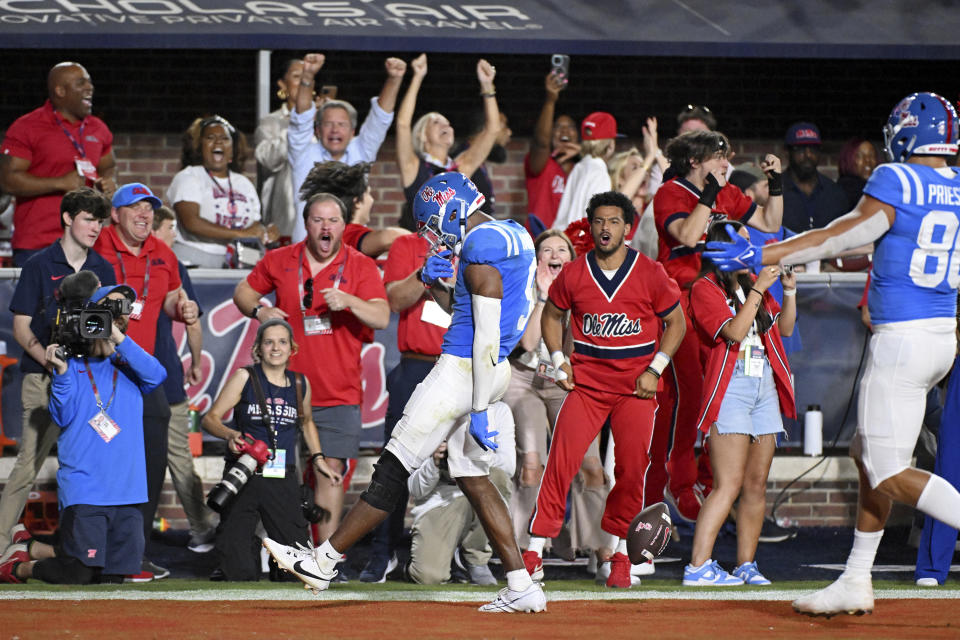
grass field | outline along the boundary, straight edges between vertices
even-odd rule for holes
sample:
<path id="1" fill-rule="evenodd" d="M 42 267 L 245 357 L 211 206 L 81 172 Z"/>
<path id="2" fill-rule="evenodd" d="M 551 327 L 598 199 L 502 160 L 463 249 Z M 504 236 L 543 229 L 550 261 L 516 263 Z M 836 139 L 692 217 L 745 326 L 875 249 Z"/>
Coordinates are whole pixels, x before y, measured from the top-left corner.
<path id="1" fill-rule="evenodd" d="M 34 581 L 21 585 L 0 585 L 0 600 L 49 599 L 214 600 L 243 600 L 252 599 L 275 600 L 297 599 L 392 601 L 479 602 L 492 599 L 498 589 L 458 585 L 421 585 L 397 582 L 374 584 L 355 582 L 334 586 L 317 597 L 303 589 L 301 583 L 232 583 L 172 578 L 141 584 L 74 586 L 50 585 Z M 711 587 L 685 588 L 678 585 L 676 580 L 645 579 L 639 587 L 624 591 L 612 590 L 588 580 L 561 580 L 545 583 L 545 591 L 549 601 L 674 599 L 683 600 L 791 600 L 804 593 L 827 585 L 828 581 L 795 581 L 777 582 L 774 587 Z M 874 581 L 876 599 L 960 599 L 960 589 L 947 588 L 931 589 L 917 588 L 909 581 Z"/>

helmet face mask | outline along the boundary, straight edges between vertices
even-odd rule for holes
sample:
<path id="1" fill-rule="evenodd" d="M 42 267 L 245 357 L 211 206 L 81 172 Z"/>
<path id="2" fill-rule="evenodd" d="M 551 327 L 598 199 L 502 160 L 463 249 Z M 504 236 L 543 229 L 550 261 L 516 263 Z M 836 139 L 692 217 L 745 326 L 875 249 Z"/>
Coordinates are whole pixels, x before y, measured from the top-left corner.
<path id="1" fill-rule="evenodd" d="M 884 143 L 884 151 L 891 162 L 905 162 L 913 155 L 953 156 L 958 152 L 957 112 L 949 101 L 934 93 L 923 92 L 912 94 L 900 101 L 890 114 L 887 124 L 883 127 Z"/>
<path id="2" fill-rule="evenodd" d="M 448 248 L 458 255 L 460 243 L 466 231 L 466 219 L 484 203 L 485 198 L 467 177 L 457 172 L 448 172 L 435 175 L 423 185 L 414 200 L 413 207 L 414 216 L 419 226 L 418 234 L 430 243 L 432 253 Z"/>
<path id="3" fill-rule="evenodd" d="M 431 253 L 436 253 L 447 248 L 455 251 L 458 240 L 456 235 L 441 232 L 440 215 L 434 215 L 429 218 L 426 223 L 420 223 L 418 234 L 429 242 Z"/>

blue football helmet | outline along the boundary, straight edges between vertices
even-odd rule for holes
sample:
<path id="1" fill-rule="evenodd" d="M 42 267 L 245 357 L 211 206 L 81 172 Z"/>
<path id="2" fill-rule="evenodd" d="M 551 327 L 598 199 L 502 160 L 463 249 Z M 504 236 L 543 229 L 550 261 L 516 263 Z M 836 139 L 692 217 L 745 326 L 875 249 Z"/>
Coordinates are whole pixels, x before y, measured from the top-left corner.
<path id="1" fill-rule="evenodd" d="M 432 177 L 421 187 L 413 202 L 413 214 L 420 228 L 418 233 L 430 242 L 432 251 L 438 251 L 445 247 L 458 253 L 458 245 L 465 234 L 466 219 L 484 203 L 485 197 L 468 177 L 458 172 L 445 172 Z"/>
<path id="2" fill-rule="evenodd" d="M 883 130 L 885 145 L 884 149 L 891 162 L 904 162 L 914 155 L 937 155 L 952 156 L 958 153 L 958 131 L 957 113 L 954 107 L 949 101 L 937 94 L 929 92 L 912 93 L 902 100 L 893 110 Z"/>

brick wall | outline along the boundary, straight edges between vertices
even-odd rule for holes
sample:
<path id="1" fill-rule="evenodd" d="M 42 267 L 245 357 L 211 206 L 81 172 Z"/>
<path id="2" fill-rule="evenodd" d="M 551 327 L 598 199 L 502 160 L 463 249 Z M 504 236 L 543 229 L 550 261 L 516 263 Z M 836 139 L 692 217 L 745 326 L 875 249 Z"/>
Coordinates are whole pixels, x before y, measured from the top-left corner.
<path id="1" fill-rule="evenodd" d="M 788 518 L 795 526 L 852 526 L 855 520 L 858 486 L 856 479 L 821 482 L 799 481 L 790 486 L 789 490 L 793 494 L 777 507 L 777 518 Z M 773 481 L 768 484 L 768 506 L 772 508 L 777 495 L 785 488 L 789 481 Z"/>
<path id="2" fill-rule="evenodd" d="M 814 469 L 810 470 L 819 459 L 788 455 L 776 455 L 773 461 L 768 480 L 767 497 L 768 511 L 783 497 L 776 511 L 778 519 L 788 519 L 793 526 L 849 527 L 854 525 L 857 497 L 857 470 L 849 457 L 829 457 Z M 159 505 L 157 515 L 166 519 L 173 529 L 187 529 L 188 525 L 168 473 Z M 354 504 L 368 484 L 372 473 L 372 465 L 377 459 L 373 456 L 362 456 L 359 461 L 344 503 L 347 508 Z M 206 456 L 195 460 L 195 467 L 203 481 L 205 495 L 222 477 L 223 459 L 217 456 Z M 55 490 L 56 458 L 48 458 L 38 477 L 37 488 L 41 490 Z M 912 509 L 898 504 L 894 508 L 890 521 L 893 525 L 902 525 L 910 522 L 914 513 Z M 14 458 L 0 458 L 0 486 L 9 474 Z M 794 482 L 795 478 L 805 473 L 801 480 Z M 780 491 L 787 487 L 784 497 Z"/>
<path id="3" fill-rule="evenodd" d="M 846 527 L 854 525 L 857 499 L 857 477 L 852 462 L 843 458 L 829 459 L 825 473 L 816 480 L 801 480 L 790 485 L 786 498 L 777 508 L 777 518 L 788 518 L 794 526 Z M 768 510 L 773 508 L 774 502 L 793 477 L 811 465 L 810 459 L 791 456 L 775 457 L 770 477 L 767 494 Z M 158 510 L 158 516 L 164 517 L 173 528 L 184 529 L 189 526 L 168 476 Z M 368 484 L 372 473 L 372 464 L 377 460 L 372 455 L 360 458 L 345 500 L 346 509 L 354 504 Z M 222 464 L 220 460 L 205 459 L 197 464 L 204 479 L 205 492 L 209 491 L 220 479 Z"/>
<path id="4" fill-rule="evenodd" d="M 123 182 L 138 181 L 147 184 L 163 199 L 174 174 L 180 169 L 180 139 L 178 134 L 140 134 L 116 133 L 115 138 L 115 151 L 118 161 L 118 179 Z M 498 215 L 523 221 L 526 214 L 526 199 L 522 162 L 529 146 L 529 139 L 515 137 L 508 147 L 508 159 L 505 164 L 490 166 L 496 195 Z M 383 145 L 371 175 L 371 184 L 376 202 L 371 226 L 375 227 L 396 224 L 403 198 L 399 174 L 395 160 L 394 143 L 391 135 Z M 733 163 L 758 162 L 767 152 L 774 151 L 785 161 L 785 154 L 781 143 L 776 140 L 745 140 L 732 143 L 737 153 Z M 836 178 L 835 157 L 840 145 L 826 142 L 822 156 L 822 171 Z M 252 180 L 256 179 L 256 168 L 254 160 L 247 162 L 245 173 Z M 626 140 L 619 143 L 622 148 L 631 147 L 634 141 Z"/>

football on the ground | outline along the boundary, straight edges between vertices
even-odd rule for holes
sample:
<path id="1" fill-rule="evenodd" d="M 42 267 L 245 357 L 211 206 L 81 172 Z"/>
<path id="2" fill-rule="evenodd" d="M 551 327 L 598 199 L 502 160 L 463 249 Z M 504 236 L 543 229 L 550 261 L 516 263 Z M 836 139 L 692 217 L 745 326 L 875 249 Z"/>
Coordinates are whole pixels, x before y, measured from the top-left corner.
<path id="1" fill-rule="evenodd" d="M 626 540 L 629 559 L 632 564 L 639 564 L 651 561 L 662 554 L 670 541 L 672 524 L 667 506 L 663 501 L 649 506 L 637 514 L 629 526 Z"/>

